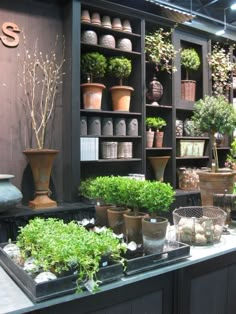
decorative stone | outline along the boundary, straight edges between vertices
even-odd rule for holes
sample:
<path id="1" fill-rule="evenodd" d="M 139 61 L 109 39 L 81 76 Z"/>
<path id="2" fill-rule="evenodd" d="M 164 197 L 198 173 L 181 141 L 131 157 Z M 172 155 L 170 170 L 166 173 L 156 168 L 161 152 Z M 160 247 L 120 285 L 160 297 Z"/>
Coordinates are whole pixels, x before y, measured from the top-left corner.
<path id="1" fill-rule="evenodd" d="M 102 46 L 110 48 L 115 48 L 116 45 L 115 38 L 113 35 L 104 35 L 100 36 L 99 40 L 99 44 Z"/>
<path id="2" fill-rule="evenodd" d="M 126 38 L 121 38 L 123 39 L 118 39 L 117 44 L 117 48 L 127 51 L 132 51 L 132 43 L 130 39 Z"/>
<path id="3" fill-rule="evenodd" d="M 127 136 L 138 136 L 138 119 L 134 118 L 130 118 L 132 119 L 127 119 Z"/>
<path id="4" fill-rule="evenodd" d="M 87 117 L 85 116 L 81 116 L 80 119 L 80 135 L 83 136 L 87 136 Z"/>
<path id="5" fill-rule="evenodd" d="M 34 279 L 36 283 L 40 283 L 53 280 L 58 278 L 57 277 L 55 274 L 54 274 L 50 272 L 43 272 L 39 274 L 34 278 L 36 279 Z"/>
<path id="6" fill-rule="evenodd" d="M 106 118 L 102 118 L 102 135 L 105 136 L 113 136 L 113 122 L 112 118 L 108 117 Z"/>
<path id="7" fill-rule="evenodd" d="M 99 136 L 101 135 L 101 118 L 99 117 L 88 117 L 88 135 Z"/>
<path id="8" fill-rule="evenodd" d="M 98 43 L 98 38 L 96 32 L 91 30 L 85 30 L 87 31 L 83 31 L 81 37 L 81 42 L 89 44 L 92 44 L 97 45 Z"/>
<path id="9" fill-rule="evenodd" d="M 115 118 L 114 121 L 114 135 L 119 136 L 126 136 L 126 120 L 123 118 Z"/>
<path id="10" fill-rule="evenodd" d="M 0 212 L 5 211 L 8 209 L 13 208 L 20 202 L 23 196 L 19 189 L 10 182 L 10 179 L 14 178 L 14 175 L 6 174 L 0 174 Z"/>

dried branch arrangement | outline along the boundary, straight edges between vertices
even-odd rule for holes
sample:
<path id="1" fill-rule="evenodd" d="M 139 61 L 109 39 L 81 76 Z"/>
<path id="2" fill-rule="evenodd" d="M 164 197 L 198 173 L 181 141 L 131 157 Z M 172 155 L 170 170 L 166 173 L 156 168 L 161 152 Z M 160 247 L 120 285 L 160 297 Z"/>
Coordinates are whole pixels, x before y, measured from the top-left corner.
<path id="1" fill-rule="evenodd" d="M 31 119 L 31 124 L 37 145 L 38 149 L 44 149 L 47 127 L 48 123 L 53 114 L 55 107 L 55 100 L 59 85 L 63 83 L 62 78 L 63 74 L 62 68 L 65 61 L 64 57 L 65 49 L 65 42 L 63 37 L 62 54 L 58 61 L 56 51 L 57 50 L 59 37 L 56 37 L 54 49 L 49 54 L 45 54 L 38 50 L 38 39 L 36 39 L 32 55 L 27 48 L 25 35 L 23 35 L 24 41 L 24 52 L 22 58 L 20 54 L 18 55 L 22 69 L 22 74 L 20 75 L 21 83 L 24 93 L 24 105 Z"/>

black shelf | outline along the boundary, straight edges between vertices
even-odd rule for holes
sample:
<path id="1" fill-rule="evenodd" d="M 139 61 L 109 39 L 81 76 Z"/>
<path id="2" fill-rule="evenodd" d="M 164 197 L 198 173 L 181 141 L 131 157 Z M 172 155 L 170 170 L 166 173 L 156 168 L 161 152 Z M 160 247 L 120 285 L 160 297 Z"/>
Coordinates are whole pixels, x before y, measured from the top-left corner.
<path id="1" fill-rule="evenodd" d="M 123 162 L 121 163 L 126 162 L 135 162 L 143 160 L 140 158 L 128 158 L 130 159 L 126 158 L 128 159 L 107 159 L 91 160 L 87 160 L 89 161 L 84 160 L 82 161 L 81 159 L 81 163 L 100 163 L 119 162 L 117 163 Z"/>
<path id="2" fill-rule="evenodd" d="M 116 48 L 110 48 L 99 45 L 85 43 L 81 42 L 81 50 L 86 49 L 86 51 L 98 51 L 102 52 L 106 51 L 106 52 L 108 55 L 110 51 L 110 54 L 114 55 L 114 53 L 116 54 L 130 56 L 139 56 L 142 54 L 139 52 L 133 51 L 129 51 Z"/>
<path id="3" fill-rule="evenodd" d="M 154 147 L 150 148 L 146 148 L 146 151 L 158 151 L 167 150 L 171 150 L 174 148 L 170 147 L 162 147 L 160 148 Z"/>
<path id="4" fill-rule="evenodd" d="M 193 157 L 190 156 L 186 157 L 182 157 L 176 156 L 176 160 L 194 160 L 198 159 L 196 160 L 204 159 L 208 159 L 211 157 L 207 156 L 203 156 L 197 157 L 199 156 Z"/>
<path id="5" fill-rule="evenodd" d="M 143 113 L 135 112 L 131 112 L 115 111 L 97 110 L 91 110 L 81 109 L 80 112 L 85 114 L 93 116 L 94 114 L 104 116 L 130 116 L 128 117 L 137 116 L 141 116 L 142 114 Z"/>
<path id="6" fill-rule="evenodd" d="M 176 139 L 179 140 L 209 140 L 210 138 L 206 136 L 202 137 L 192 136 L 176 136 Z"/>

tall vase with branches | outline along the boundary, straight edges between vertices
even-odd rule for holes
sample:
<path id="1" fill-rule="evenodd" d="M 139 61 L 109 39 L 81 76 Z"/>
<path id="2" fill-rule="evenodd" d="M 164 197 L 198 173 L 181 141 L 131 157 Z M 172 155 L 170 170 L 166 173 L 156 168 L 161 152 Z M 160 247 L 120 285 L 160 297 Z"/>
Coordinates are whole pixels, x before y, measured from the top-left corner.
<path id="1" fill-rule="evenodd" d="M 50 193 L 49 184 L 53 161 L 59 150 L 49 149 L 45 148 L 47 136 L 49 135 L 48 128 L 54 117 L 56 99 L 58 88 L 62 83 L 63 71 L 63 67 L 65 60 L 64 56 L 65 44 L 63 39 L 62 50 L 62 55 L 58 59 L 59 43 L 59 36 L 56 37 L 54 48 L 48 53 L 43 53 L 39 48 L 38 39 L 36 39 L 32 52 L 27 48 L 27 44 L 25 34 L 23 34 L 24 40 L 24 51 L 22 55 L 18 55 L 21 67 L 20 84 L 23 90 L 23 103 L 27 119 L 30 120 L 32 135 L 30 149 L 26 149 L 24 153 L 27 157 L 32 170 L 35 186 L 35 199 L 29 202 L 29 206 L 36 209 L 41 208 L 55 207 L 57 203 L 49 198 Z"/>

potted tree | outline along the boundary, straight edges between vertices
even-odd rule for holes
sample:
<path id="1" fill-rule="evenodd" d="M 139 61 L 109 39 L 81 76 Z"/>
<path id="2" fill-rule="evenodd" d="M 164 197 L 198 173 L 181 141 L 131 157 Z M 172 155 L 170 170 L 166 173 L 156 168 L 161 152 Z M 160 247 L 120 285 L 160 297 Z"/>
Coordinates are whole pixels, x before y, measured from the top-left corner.
<path id="1" fill-rule="evenodd" d="M 86 83 L 80 84 L 83 92 L 83 105 L 84 109 L 93 109 L 100 110 L 102 102 L 102 92 L 105 87 L 105 84 L 95 83 L 93 80 L 104 77 L 107 67 L 107 61 L 106 57 L 102 54 L 98 52 L 90 52 L 82 54 L 81 59 L 81 71 L 82 75 L 86 77 L 87 81 Z"/>
<path id="2" fill-rule="evenodd" d="M 142 227 L 143 241 L 144 249 L 146 254 L 158 253 L 162 251 L 164 244 L 166 235 L 166 231 L 168 223 L 168 219 L 164 217 L 159 216 L 161 212 L 166 212 L 170 210 L 170 207 L 174 200 L 175 193 L 172 187 L 169 183 L 165 183 L 156 181 L 150 181 L 146 180 L 144 186 L 140 191 L 139 197 L 142 208 L 146 208 L 150 215 L 150 217 L 144 217 L 142 220 Z"/>
<path id="3" fill-rule="evenodd" d="M 236 114 L 231 104 L 227 102 L 224 96 L 206 96 L 202 99 L 201 99 L 194 104 L 192 120 L 196 123 L 197 128 L 202 132 L 209 132 L 212 144 L 213 158 L 214 165 L 211 172 L 203 171 L 198 172 L 199 176 L 201 195 L 203 205 L 212 205 L 213 199 L 213 193 L 232 193 L 234 185 L 234 173 L 219 169 L 218 154 L 214 135 L 217 131 L 222 134 L 230 134 L 236 128 Z M 217 183 L 217 186 L 214 184 Z"/>
<path id="4" fill-rule="evenodd" d="M 113 57 L 108 60 L 108 73 L 112 76 L 119 79 L 119 84 L 120 85 L 111 87 L 110 89 L 112 96 L 113 111 L 128 111 L 130 110 L 130 106 L 131 94 L 134 90 L 131 86 L 127 86 L 123 85 L 123 79 L 127 78 L 130 76 L 132 69 L 132 65 L 131 60 L 128 59 L 124 57 Z"/>
<path id="5" fill-rule="evenodd" d="M 191 101 L 195 101 L 196 87 L 196 81 L 194 80 L 189 80 L 189 72 L 192 71 L 197 71 L 199 68 L 201 63 L 200 60 L 199 55 L 195 49 L 193 48 L 184 48 L 186 49 L 182 49 L 180 54 L 181 58 L 181 64 L 184 69 L 185 69 L 186 73 L 186 78 L 185 80 L 181 80 L 181 98 L 185 100 Z"/>
<path id="6" fill-rule="evenodd" d="M 146 126 L 148 131 L 147 132 L 147 147 L 152 147 L 151 143 L 153 143 L 153 139 L 149 142 L 149 138 L 152 138 L 153 135 L 154 141 L 154 147 L 160 148 L 161 146 L 162 148 L 163 142 L 164 133 L 163 131 L 159 131 L 165 126 L 166 126 L 166 121 L 161 117 L 146 117 Z"/>
<path id="7" fill-rule="evenodd" d="M 54 49 L 49 52 L 43 52 L 39 50 L 38 41 L 37 39 L 32 48 L 27 47 L 26 39 L 24 34 L 24 50 L 23 54 L 18 56 L 21 66 L 21 75 L 19 75 L 21 82 L 20 86 L 23 88 L 23 104 L 25 108 L 26 117 L 30 122 L 30 133 L 29 137 L 30 141 L 30 148 L 22 152 L 26 155 L 32 170 L 35 188 L 35 198 L 29 202 L 29 206 L 35 209 L 52 207 L 56 207 L 57 203 L 49 197 L 50 193 L 49 186 L 50 179 L 53 162 L 59 150 L 45 148 L 50 142 L 49 134 L 52 133 L 54 114 L 55 115 L 57 93 L 62 82 L 64 59 L 65 42 L 59 48 L 59 37 L 56 38 Z M 59 49 L 63 48 L 59 58 Z"/>

